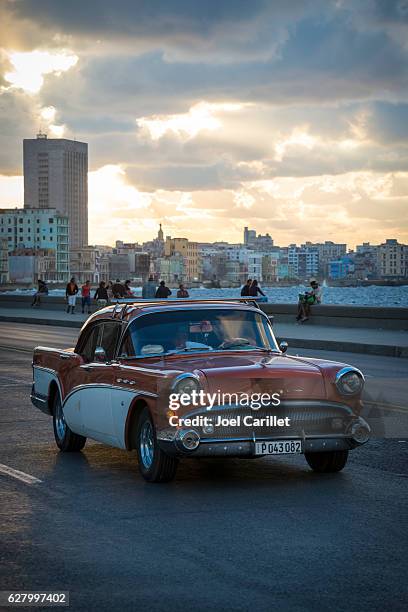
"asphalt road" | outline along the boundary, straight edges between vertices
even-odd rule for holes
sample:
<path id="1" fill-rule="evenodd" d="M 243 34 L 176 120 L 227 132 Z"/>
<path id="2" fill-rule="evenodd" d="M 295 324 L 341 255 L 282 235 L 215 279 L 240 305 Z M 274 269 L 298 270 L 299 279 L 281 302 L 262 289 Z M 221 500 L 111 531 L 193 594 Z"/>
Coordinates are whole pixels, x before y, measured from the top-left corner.
<path id="1" fill-rule="evenodd" d="M 32 485 L 0 472 L 0 590 L 69 590 L 72 610 L 168 611 L 187 610 L 264 611 L 367 610 L 405 610 L 408 596 L 407 571 L 408 528 L 407 491 L 408 440 L 376 440 L 353 452 L 345 471 L 336 475 L 318 475 L 310 472 L 303 458 L 213 461 L 184 461 L 173 484 L 149 485 L 138 476 L 136 455 L 88 441 L 82 454 L 59 454 L 53 440 L 51 419 L 32 407 L 29 398 L 31 379 L 31 355 L 26 351 L 36 345 L 72 346 L 77 330 L 39 326 L 0 324 L 0 463 L 41 480 Z M 358 365 L 372 380 L 387 379 L 390 394 L 403 410 L 408 374 L 408 360 L 326 352 L 324 356 Z M 314 351 L 295 351 L 311 355 Z"/>

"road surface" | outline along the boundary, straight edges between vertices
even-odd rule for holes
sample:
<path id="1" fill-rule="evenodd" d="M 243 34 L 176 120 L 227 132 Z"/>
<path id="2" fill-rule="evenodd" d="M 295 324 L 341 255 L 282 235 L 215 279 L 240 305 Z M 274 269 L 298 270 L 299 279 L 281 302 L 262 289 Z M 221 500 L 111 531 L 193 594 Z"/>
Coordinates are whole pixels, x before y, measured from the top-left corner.
<path id="1" fill-rule="evenodd" d="M 203 610 L 248 611 L 404 610 L 407 602 L 408 498 L 407 486 L 408 440 L 376 440 L 351 454 L 346 470 L 336 475 L 320 475 L 310 472 L 303 458 L 213 461 L 184 461 L 173 484 L 149 485 L 138 476 L 136 455 L 88 441 L 82 454 L 59 454 L 53 440 L 51 420 L 30 404 L 31 350 L 34 345 L 73 346 L 77 330 L 29 325 L 0 324 L 0 590 L 69 590 L 72 611 L 148 610 L 153 611 Z M 374 380 L 384 379 L 395 389 L 400 408 L 404 402 L 403 381 L 408 379 L 408 360 L 326 352 L 323 356 L 355 364 Z M 19 471 L 35 480 L 23 481 Z M 311 356 L 314 351 L 297 351 Z"/>

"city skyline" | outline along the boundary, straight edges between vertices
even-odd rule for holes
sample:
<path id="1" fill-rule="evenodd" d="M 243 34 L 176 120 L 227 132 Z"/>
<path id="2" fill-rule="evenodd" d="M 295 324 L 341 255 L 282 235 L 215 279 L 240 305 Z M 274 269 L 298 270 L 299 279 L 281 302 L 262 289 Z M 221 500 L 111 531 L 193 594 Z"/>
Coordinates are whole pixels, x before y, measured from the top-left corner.
<path id="1" fill-rule="evenodd" d="M 264 234 L 268 231 L 278 245 L 331 240 L 353 246 L 367 241 L 377 245 L 390 237 L 408 243 L 408 159 L 406 11 L 401 3 L 365 2 L 358 4 L 347 1 L 306 3 L 234 2 L 203 3 L 157 2 L 154 17 L 141 3 L 122 1 L 120 10 L 111 11 L 107 0 L 95 4 L 71 3 L 72 11 L 59 1 L 2 2 L 0 12 L 3 43 L 0 56 L 0 208 L 23 207 L 22 141 L 43 129 L 50 138 L 63 137 L 89 143 L 89 244 L 114 244 L 115 240 L 144 242 L 146 235 L 154 235 L 160 220 L 168 234 L 200 242 L 240 242 L 244 225 Z"/>

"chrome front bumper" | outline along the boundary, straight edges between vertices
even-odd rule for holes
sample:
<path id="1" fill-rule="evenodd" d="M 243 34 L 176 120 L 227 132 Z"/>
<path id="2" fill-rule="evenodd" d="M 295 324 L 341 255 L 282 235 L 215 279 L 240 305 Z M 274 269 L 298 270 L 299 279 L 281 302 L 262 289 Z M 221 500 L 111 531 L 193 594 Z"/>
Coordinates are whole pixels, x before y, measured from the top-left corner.
<path id="1" fill-rule="evenodd" d="M 280 409 L 267 409 L 255 412 L 255 417 L 276 414 L 280 417 L 290 415 L 291 426 L 284 429 L 272 426 L 257 427 L 219 427 L 209 434 L 204 427 L 170 427 L 155 430 L 159 446 L 169 455 L 198 457 L 225 456 L 255 456 L 255 443 L 265 441 L 302 440 L 302 453 L 352 449 L 366 443 L 370 436 L 370 428 L 366 421 L 352 412 L 350 406 L 333 402 L 317 401 L 298 401 L 282 402 Z M 217 406 L 210 412 L 198 410 L 182 416 L 189 417 L 200 415 L 213 416 L 228 414 L 232 416 L 239 414 L 243 415 L 247 412 L 234 406 Z"/>
<path id="2" fill-rule="evenodd" d="M 164 452 L 170 456 L 189 457 L 248 457 L 263 456 L 255 454 L 255 440 L 210 440 L 202 439 L 196 449 L 191 451 L 183 450 L 173 441 L 158 440 L 159 445 Z M 350 437 L 335 437 L 327 438 L 307 438 L 302 441 L 302 453 L 342 450 L 350 450 L 361 445 Z M 275 438 L 264 441 L 270 441 L 279 440 Z M 257 439 L 256 442 L 260 442 L 265 439 Z M 282 438 L 281 441 L 289 438 Z"/>

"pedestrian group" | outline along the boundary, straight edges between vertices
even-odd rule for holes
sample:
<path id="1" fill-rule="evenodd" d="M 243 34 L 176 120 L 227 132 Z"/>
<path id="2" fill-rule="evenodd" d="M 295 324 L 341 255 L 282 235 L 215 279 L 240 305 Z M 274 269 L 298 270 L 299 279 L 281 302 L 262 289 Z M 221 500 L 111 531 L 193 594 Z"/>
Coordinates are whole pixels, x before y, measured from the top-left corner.
<path id="1" fill-rule="evenodd" d="M 135 297 L 131 287 L 131 280 L 126 280 L 123 284 L 119 278 L 114 281 L 100 282 L 93 296 L 98 309 L 105 307 L 112 300 Z M 79 291 L 81 299 L 82 314 L 92 314 L 91 293 L 92 289 L 90 280 L 86 280 L 80 290 L 74 276 L 66 285 L 65 295 L 67 304 L 67 313 L 74 314 Z M 303 324 L 310 319 L 312 306 L 321 303 L 322 297 L 322 291 L 316 279 L 310 279 L 310 289 L 303 293 L 299 293 L 296 321 Z M 158 285 L 151 274 L 143 285 L 142 290 L 142 299 L 168 299 L 173 293 L 162 279 Z M 267 301 L 267 297 L 260 287 L 257 279 L 249 278 L 243 286 L 240 293 L 242 298 L 248 297 L 260 301 Z M 40 306 L 42 297 L 48 295 L 48 287 L 45 281 L 38 279 L 38 286 L 31 303 L 31 307 Z M 190 298 L 189 293 L 185 285 L 181 282 L 176 294 L 177 299 Z"/>

